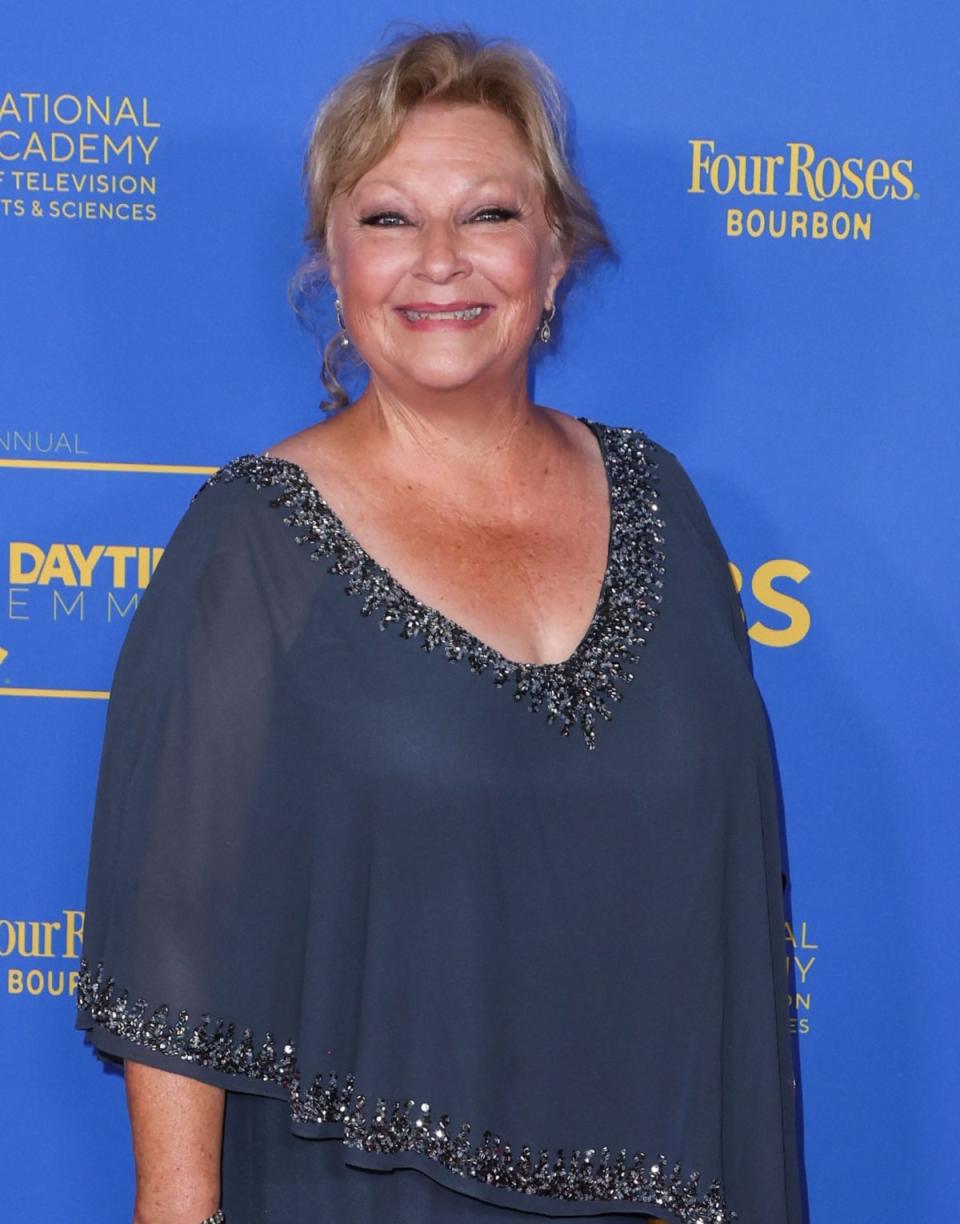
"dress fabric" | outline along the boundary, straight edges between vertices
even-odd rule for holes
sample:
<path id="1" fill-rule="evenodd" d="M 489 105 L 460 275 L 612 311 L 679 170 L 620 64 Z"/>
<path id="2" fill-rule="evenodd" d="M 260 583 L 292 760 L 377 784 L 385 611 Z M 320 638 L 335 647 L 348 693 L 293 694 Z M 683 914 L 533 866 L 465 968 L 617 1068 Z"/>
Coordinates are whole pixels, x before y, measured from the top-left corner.
<path id="1" fill-rule="evenodd" d="M 228 1224 L 350 1224 L 605 1216 L 657 1217 L 673 1224 L 803 1224 L 784 948 L 783 864 L 770 739 L 727 557 L 698 494 L 676 456 L 638 430 L 578 418 L 595 435 L 609 478 L 611 526 L 607 573 L 590 629 L 565 664 L 517 665 L 417 599 L 361 548 L 297 464 L 264 455 L 238 456 L 200 486 L 175 529 L 128 629 L 113 678 L 96 796 L 76 1022 L 98 1049 L 226 1088 L 222 1198 Z"/>

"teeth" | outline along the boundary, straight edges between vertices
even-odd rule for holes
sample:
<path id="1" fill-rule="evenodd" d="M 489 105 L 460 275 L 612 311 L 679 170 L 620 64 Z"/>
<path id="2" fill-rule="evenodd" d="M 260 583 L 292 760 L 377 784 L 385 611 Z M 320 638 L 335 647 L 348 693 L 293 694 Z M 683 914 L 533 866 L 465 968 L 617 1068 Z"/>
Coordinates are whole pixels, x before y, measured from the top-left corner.
<path id="1" fill-rule="evenodd" d="M 406 310 L 402 311 L 409 320 L 413 321 L 424 319 L 472 319 L 478 317 L 482 309 L 481 305 L 470 309 L 455 311 L 444 311 L 430 312 Z"/>

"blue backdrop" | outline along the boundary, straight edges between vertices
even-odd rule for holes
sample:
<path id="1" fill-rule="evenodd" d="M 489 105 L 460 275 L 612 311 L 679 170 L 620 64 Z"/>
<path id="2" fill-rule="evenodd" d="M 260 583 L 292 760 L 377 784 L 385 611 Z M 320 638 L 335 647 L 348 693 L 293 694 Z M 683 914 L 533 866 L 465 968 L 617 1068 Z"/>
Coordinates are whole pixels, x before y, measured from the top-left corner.
<path id="1" fill-rule="evenodd" d="M 937 0 L 789 5 L 611 0 L 599 5 L 473 0 L 350 5 L 69 4 L 60 0 L 6 12 L 0 61 L 0 500 L 5 575 L 0 643 L 0 727 L 5 765 L 0 884 L 1 1164 L 7 1219 L 99 1223 L 129 1219 L 133 1173 L 121 1076 L 107 1072 L 72 1027 L 88 838 L 108 685 L 128 620 L 163 545 L 206 472 L 316 420 L 319 357 L 285 302 L 286 282 L 301 251 L 300 164 L 312 111 L 330 86 L 378 44 L 389 22 L 461 23 L 527 43 L 557 71 L 574 104 L 577 162 L 624 258 L 566 303 L 561 347 L 538 368 L 537 401 L 643 430 L 681 456 L 701 492 L 741 580 L 757 676 L 774 729 L 783 789 L 791 886 L 785 935 L 813 1224 L 942 1220 L 954 1207 L 957 974 L 948 970 L 956 866 L 957 574 L 958 176 L 957 13 Z"/>

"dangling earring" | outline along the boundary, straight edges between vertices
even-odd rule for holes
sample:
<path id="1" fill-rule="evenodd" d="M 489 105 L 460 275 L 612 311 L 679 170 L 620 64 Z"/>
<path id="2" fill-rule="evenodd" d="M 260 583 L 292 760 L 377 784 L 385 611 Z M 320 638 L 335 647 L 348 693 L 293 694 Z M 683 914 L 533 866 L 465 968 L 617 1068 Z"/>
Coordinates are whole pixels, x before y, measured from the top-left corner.
<path id="1" fill-rule="evenodd" d="M 341 346 L 348 346 L 350 342 L 345 329 L 344 321 L 342 317 L 341 310 L 342 304 L 338 296 L 335 300 L 335 307 L 339 329 L 342 333 Z"/>
<path id="2" fill-rule="evenodd" d="M 546 344 L 549 340 L 551 335 L 551 330 L 548 322 L 554 318 L 556 311 L 555 303 L 551 303 L 550 312 L 542 321 L 539 331 L 539 337 L 542 342 Z"/>

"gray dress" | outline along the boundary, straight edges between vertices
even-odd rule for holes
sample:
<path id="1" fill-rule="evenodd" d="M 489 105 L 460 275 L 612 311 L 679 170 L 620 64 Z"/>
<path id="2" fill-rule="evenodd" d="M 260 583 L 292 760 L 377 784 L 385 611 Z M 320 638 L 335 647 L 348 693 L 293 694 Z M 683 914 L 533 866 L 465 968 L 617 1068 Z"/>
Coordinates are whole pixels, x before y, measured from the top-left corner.
<path id="1" fill-rule="evenodd" d="M 564 664 L 516 665 L 411 594 L 361 548 L 297 464 L 247 454 L 229 462 L 199 488 L 173 534 L 129 628 L 112 683 L 94 817 L 77 1019 L 101 1054 L 145 1063 L 226 1088 L 222 1200 L 229 1224 L 387 1224 L 576 1216 L 658 1217 L 677 1224 L 803 1224 L 784 948 L 783 868 L 770 739 L 727 558 L 700 499 L 676 457 L 638 430 L 580 419 L 594 431 L 610 479 L 611 531 L 606 577 L 589 631 Z"/>

